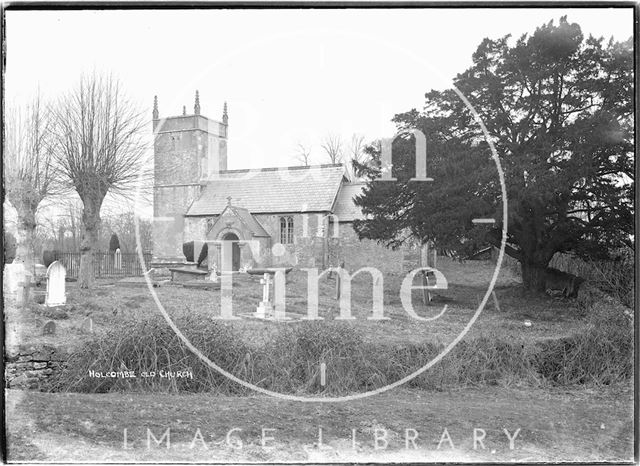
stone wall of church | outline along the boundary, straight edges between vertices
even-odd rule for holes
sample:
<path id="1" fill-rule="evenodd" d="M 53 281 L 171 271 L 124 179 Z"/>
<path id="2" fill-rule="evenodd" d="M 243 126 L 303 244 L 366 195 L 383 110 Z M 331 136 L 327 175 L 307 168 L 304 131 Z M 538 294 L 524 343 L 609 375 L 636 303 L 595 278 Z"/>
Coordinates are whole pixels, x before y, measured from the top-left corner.
<path id="1" fill-rule="evenodd" d="M 208 228 L 207 219 L 200 217 L 185 217 L 185 220 L 183 240 L 185 242 L 197 240 L 205 240 Z"/>
<path id="2" fill-rule="evenodd" d="M 271 244 L 274 245 L 271 252 L 272 266 L 282 266 L 315 267 L 322 268 L 324 251 L 324 237 L 316 237 L 318 220 L 314 214 L 307 215 L 307 232 L 304 227 L 305 217 L 301 214 L 280 214 L 276 215 L 260 214 L 256 214 L 255 217 L 271 236 Z M 280 221 L 281 217 L 289 217 L 293 217 L 293 243 L 280 246 L 275 246 L 280 244 Z"/>
<path id="3" fill-rule="evenodd" d="M 329 266 L 335 267 L 344 262 L 344 266 L 349 272 L 353 272 L 362 267 L 373 267 L 384 273 L 395 273 L 399 274 L 403 273 L 404 250 L 394 250 L 385 247 L 373 240 L 359 240 L 357 235 L 351 223 L 339 223 L 337 238 L 333 237 L 334 230 L 329 240 Z"/>
<path id="4" fill-rule="evenodd" d="M 306 218 L 307 226 L 304 226 L 305 218 L 302 214 L 273 215 L 265 214 L 255 214 L 254 216 L 271 236 L 270 249 L 266 246 L 266 242 L 261 242 L 261 248 L 267 250 L 261 251 L 260 258 L 256 258 L 260 266 L 294 266 L 299 268 L 314 267 L 321 269 L 325 266 L 339 266 L 343 260 L 348 271 L 354 271 L 362 267 L 374 267 L 385 273 L 405 273 L 407 259 L 406 251 L 387 248 L 372 240 L 359 240 L 351 223 L 338 223 L 337 234 L 333 224 L 326 232 L 326 221 L 318 228 L 319 217 L 314 214 L 308 214 Z M 207 218 L 185 217 L 184 241 L 199 240 L 206 239 L 208 229 Z M 284 216 L 292 216 L 294 221 L 294 243 L 280 245 L 280 218 Z M 323 238 L 325 234 L 329 235 L 328 239 Z M 243 257 L 248 251 L 243 251 Z"/>

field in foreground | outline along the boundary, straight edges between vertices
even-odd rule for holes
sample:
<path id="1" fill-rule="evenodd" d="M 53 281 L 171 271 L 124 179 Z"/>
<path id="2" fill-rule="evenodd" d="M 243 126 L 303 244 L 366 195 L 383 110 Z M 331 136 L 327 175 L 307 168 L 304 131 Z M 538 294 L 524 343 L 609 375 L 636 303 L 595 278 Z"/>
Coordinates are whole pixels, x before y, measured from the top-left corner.
<path id="1" fill-rule="evenodd" d="M 367 461 L 381 462 L 404 461 L 462 461 L 466 462 L 539 461 L 633 461 L 633 390 L 627 386 L 614 386 L 595 390 L 519 390 L 498 388 L 468 389 L 445 392 L 428 392 L 402 389 L 361 400 L 339 403 L 299 403 L 259 396 L 241 397 L 198 395 L 134 394 L 115 393 L 100 395 L 26 392 L 7 390 L 8 461 L 54 461 L 110 462 L 141 461 L 168 462 Z M 159 440 L 170 428 L 170 446 L 156 444 L 148 432 Z M 473 446 L 474 429 L 483 429 L 485 436 L 481 445 Z M 231 443 L 242 441 L 242 449 L 226 445 L 226 434 L 233 428 L 242 429 L 231 432 Z M 512 436 L 520 428 L 512 449 L 503 428 Z M 405 436 L 416 436 L 414 450 L 412 442 L 407 449 Z M 375 450 L 375 435 L 386 436 L 387 447 L 381 439 Z M 123 449 L 124 429 L 127 429 L 127 450 Z M 322 427 L 322 446 L 318 445 L 318 429 Z M 356 435 L 357 447 L 352 446 L 352 430 Z M 263 428 L 265 432 L 266 446 L 262 448 Z M 446 440 L 445 428 L 451 440 Z"/>

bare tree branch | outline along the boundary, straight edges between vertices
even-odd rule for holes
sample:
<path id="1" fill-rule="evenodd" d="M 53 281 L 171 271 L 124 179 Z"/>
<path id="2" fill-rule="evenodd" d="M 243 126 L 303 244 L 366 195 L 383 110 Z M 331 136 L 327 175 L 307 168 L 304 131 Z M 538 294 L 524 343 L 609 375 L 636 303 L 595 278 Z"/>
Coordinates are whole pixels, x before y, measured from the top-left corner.
<path id="1" fill-rule="evenodd" d="M 321 142 L 321 147 L 325 152 L 331 164 L 336 164 L 342 162 L 343 156 L 342 149 L 343 143 L 339 135 L 334 134 L 330 133 L 325 136 Z"/>
<path id="2" fill-rule="evenodd" d="M 310 166 L 310 160 L 311 148 L 306 146 L 302 143 L 298 143 L 296 147 L 296 151 L 295 159 L 299 162 L 305 166 Z"/>

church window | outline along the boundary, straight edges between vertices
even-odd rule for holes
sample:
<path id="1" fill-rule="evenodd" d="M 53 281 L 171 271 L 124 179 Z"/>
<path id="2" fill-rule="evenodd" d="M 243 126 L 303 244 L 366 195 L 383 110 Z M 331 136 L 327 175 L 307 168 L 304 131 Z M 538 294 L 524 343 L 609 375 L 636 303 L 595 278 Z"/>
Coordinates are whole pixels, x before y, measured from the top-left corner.
<path id="1" fill-rule="evenodd" d="M 293 244 L 293 217 L 289 216 L 287 217 L 280 217 L 280 244 Z"/>

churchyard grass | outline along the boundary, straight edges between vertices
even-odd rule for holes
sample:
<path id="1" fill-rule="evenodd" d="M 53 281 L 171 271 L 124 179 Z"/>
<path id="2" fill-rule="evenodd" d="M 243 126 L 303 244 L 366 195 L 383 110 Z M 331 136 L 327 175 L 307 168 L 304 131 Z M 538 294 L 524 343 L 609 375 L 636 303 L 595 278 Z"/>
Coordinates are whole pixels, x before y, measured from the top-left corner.
<path id="1" fill-rule="evenodd" d="M 353 326 L 365 341 L 395 344 L 418 343 L 429 341 L 444 343 L 457 335 L 470 319 L 486 289 L 494 267 L 486 262 L 468 261 L 462 264 L 443 258 L 438 265 L 449 281 L 449 289 L 438 291 L 431 306 L 425 307 L 421 301 L 421 292 L 414 289 L 412 300 L 417 313 L 422 316 L 436 315 L 446 303 L 448 310 L 441 319 L 424 323 L 413 320 L 404 310 L 400 301 L 399 291 L 403 275 L 389 275 L 384 278 L 384 311 L 389 320 L 380 322 L 367 320 L 372 308 L 371 280 L 367 274 L 360 274 L 352 279 L 352 313 L 356 320 L 340 322 L 346 326 Z M 71 348 L 96 337 L 81 330 L 82 322 L 87 316 L 92 316 L 96 334 L 122 321 L 126 317 L 141 321 L 160 314 L 146 286 L 133 288 L 119 286 L 115 280 L 98 280 L 98 287 L 89 291 L 80 289 L 75 282 L 67 283 L 67 306 L 58 310 L 33 304 L 24 311 L 14 313 L 7 309 L 9 314 L 8 324 L 21 334 L 15 338 L 22 344 L 54 344 L 59 347 Z M 503 268 L 495 289 L 499 310 L 491 297 L 469 335 L 498 334 L 506 338 L 512 336 L 532 341 L 565 336 L 584 324 L 584 315 L 575 301 L 525 294 L 517 286 L 517 276 Z M 209 319 L 220 315 L 220 292 L 166 285 L 154 289 L 169 315 L 176 318 L 186 315 Z M 241 278 L 235 279 L 233 291 L 233 315 L 253 313 L 261 298 L 262 289 L 257 279 Z M 245 318 L 230 324 L 246 338 L 248 345 L 259 345 L 270 340 L 270 335 L 283 325 L 294 325 Z M 289 275 L 287 286 L 286 311 L 302 316 L 307 312 L 306 273 L 297 271 Z M 330 321 L 339 315 L 339 306 L 335 299 L 335 281 L 325 278 L 320 282 L 319 291 L 320 316 Z M 41 327 L 49 319 L 55 319 L 59 329 L 56 336 L 42 336 Z M 524 325 L 525 319 L 532 322 L 531 328 Z"/>

